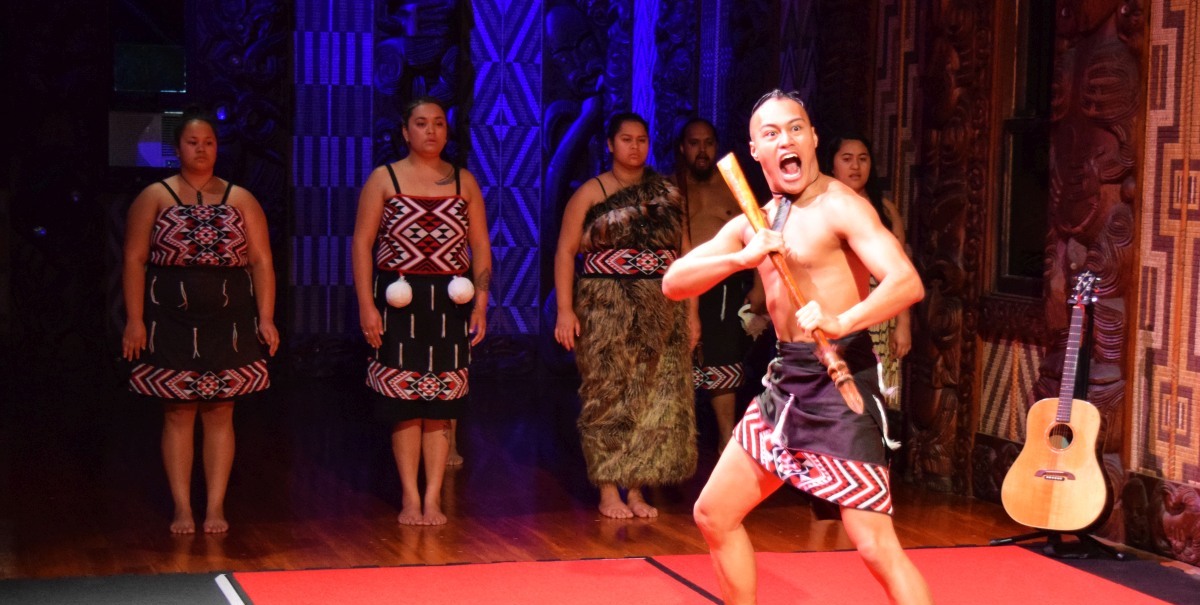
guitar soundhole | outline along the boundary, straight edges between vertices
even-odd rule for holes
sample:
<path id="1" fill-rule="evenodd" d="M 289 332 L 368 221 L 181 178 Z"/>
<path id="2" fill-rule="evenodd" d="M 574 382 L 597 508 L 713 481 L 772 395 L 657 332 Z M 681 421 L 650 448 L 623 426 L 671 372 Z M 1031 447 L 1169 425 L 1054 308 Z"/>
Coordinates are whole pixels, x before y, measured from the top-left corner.
<path id="1" fill-rule="evenodd" d="M 1053 449 L 1065 450 L 1071 445 L 1074 436 L 1073 431 L 1069 425 L 1063 424 L 1056 424 L 1050 428 L 1048 434 L 1049 446 Z"/>

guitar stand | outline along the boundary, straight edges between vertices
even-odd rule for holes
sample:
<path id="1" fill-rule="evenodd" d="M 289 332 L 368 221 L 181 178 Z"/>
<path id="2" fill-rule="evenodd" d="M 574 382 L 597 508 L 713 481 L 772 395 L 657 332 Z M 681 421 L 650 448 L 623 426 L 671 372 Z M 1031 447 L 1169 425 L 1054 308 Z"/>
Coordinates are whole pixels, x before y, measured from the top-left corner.
<path id="1" fill-rule="evenodd" d="M 1039 530 L 1034 532 L 1003 538 L 989 540 L 989 546 L 1002 546 L 1039 538 L 1046 538 L 1047 542 L 1042 549 L 1043 554 L 1051 557 L 1065 559 L 1079 559 L 1106 558 L 1121 561 L 1132 559 L 1127 553 L 1121 552 L 1083 532 L 1071 532 L 1067 533 L 1045 530 Z M 1063 535 L 1073 535 L 1078 541 L 1068 542 L 1063 542 Z"/>

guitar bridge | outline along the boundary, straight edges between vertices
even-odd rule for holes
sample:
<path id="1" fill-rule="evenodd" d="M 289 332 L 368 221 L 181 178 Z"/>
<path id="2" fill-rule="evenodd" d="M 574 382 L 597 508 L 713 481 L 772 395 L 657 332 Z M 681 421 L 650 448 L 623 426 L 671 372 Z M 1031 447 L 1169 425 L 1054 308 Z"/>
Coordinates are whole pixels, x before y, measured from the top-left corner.
<path id="1" fill-rule="evenodd" d="M 1069 471 L 1049 470 L 1043 470 L 1045 469 L 1036 471 L 1035 477 L 1053 481 L 1058 481 L 1075 480 L 1075 475 Z"/>

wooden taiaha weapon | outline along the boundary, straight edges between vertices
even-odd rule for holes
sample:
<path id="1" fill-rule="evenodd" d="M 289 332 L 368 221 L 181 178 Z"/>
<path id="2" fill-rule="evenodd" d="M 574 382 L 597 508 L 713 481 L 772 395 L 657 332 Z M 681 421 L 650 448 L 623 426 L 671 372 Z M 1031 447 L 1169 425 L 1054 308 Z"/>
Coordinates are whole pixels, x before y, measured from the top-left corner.
<path id="1" fill-rule="evenodd" d="M 864 403 L 847 365 L 830 342 L 822 330 L 816 328 L 812 333 L 816 346 L 817 357 L 827 369 L 828 373 L 849 408 L 856 413 L 862 414 L 864 410 Z M 765 217 L 750 188 L 735 155 L 730 153 L 717 162 L 717 166 L 754 231 L 770 228 Z M 790 271 L 782 254 L 777 251 L 771 251 L 769 257 L 784 283 L 792 303 L 799 309 L 807 303 Z"/>

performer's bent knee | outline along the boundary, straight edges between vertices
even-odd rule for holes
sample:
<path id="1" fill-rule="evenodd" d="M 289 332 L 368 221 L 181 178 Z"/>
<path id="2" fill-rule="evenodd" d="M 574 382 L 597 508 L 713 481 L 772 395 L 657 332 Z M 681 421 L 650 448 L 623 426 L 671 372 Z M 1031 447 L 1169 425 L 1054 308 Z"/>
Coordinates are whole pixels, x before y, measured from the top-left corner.
<path id="1" fill-rule="evenodd" d="M 719 507 L 715 506 L 704 498 L 702 494 L 693 507 L 693 518 L 700 531 L 706 535 L 713 535 L 731 531 L 741 524 L 741 518 L 721 512 Z"/>

